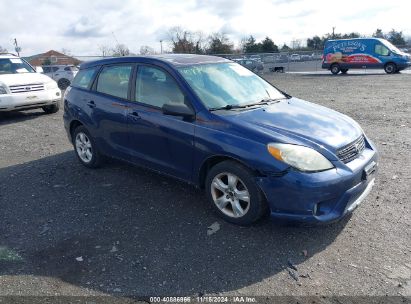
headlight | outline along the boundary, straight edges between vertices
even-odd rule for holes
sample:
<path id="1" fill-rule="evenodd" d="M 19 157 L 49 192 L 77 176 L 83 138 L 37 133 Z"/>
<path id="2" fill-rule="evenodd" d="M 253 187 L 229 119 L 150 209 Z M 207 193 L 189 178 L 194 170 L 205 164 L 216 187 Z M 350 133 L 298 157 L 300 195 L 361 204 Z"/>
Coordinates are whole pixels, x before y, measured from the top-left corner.
<path id="1" fill-rule="evenodd" d="M 330 169 L 334 167 L 332 163 L 321 154 L 313 149 L 303 146 L 288 144 L 275 143 L 271 143 L 267 145 L 269 153 L 276 159 L 286 163 L 295 168 L 302 171 L 307 171 L 311 172 L 316 171 L 322 171 Z"/>
<path id="2" fill-rule="evenodd" d="M 0 94 L 7 94 L 6 87 L 2 86 L 0 86 Z"/>

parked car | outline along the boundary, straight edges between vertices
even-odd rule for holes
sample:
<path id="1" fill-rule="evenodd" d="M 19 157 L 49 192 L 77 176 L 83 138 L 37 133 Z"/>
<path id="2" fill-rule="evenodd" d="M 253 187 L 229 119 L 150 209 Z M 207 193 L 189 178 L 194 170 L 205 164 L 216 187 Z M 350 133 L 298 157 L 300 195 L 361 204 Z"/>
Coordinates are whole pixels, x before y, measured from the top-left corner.
<path id="1" fill-rule="evenodd" d="M 324 49 L 322 68 L 330 70 L 332 74 L 345 73 L 350 69 L 360 69 L 364 68 L 373 69 L 384 69 L 387 74 L 393 74 L 411 66 L 411 56 L 403 52 L 397 48 L 388 41 L 384 39 L 376 38 L 357 38 L 353 39 L 328 40 L 325 44 Z"/>
<path id="2" fill-rule="evenodd" d="M 305 54 L 303 55 L 301 55 L 300 58 L 301 61 L 308 61 L 312 60 L 312 59 L 311 55 Z"/>
<path id="3" fill-rule="evenodd" d="M 123 57 L 83 63 L 71 86 L 66 90 L 64 100 L 64 125 L 79 161 L 86 167 L 93 168 L 100 166 L 106 156 L 117 158 L 173 176 L 204 189 L 209 202 L 223 219 L 237 224 L 249 225 L 268 212 L 272 217 L 310 222 L 333 222 L 352 212 L 372 189 L 377 165 L 377 152 L 375 146 L 354 120 L 335 111 L 288 95 L 237 63 L 215 56 L 169 54 L 145 57 Z M 137 192 L 142 189 L 128 189 Z"/>
<path id="4" fill-rule="evenodd" d="M 262 62 L 261 57 L 260 55 L 253 55 L 249 56 L 249 59 L 254 60 L 258 62 Z"/>
<path id="5" fill-rule="evenodd" d="M 290 57 L 290 61 L 301 61 L 301 56 L 298 54 L 291 54 Z"/>
<path id="6" fill-rule="evenodd" d="M 289 57 L 288 57 L 287 53 L 280 53 L 280 55 L 276 58 L 276 62 L 281 63 L 287 63 L 289 61 Z"/>
<path id="7" fill-rule="evenodd" d="M 44 73 L 53 79 L 58 83 L 58 87 L 62 90 L 66 89 L 70 84 L 78 71 L 77 67 L 73 65 L 47 65 L 42 67 L 44 72 Z"/>
<path id="8" fill-rule="evenodd" d="M 264 67 L 262 63 L 251 59 L 242 59 L 238 60 L 234 60 L 234 61 L 250 70 L 254 72 L 262 71 L 264 68 Z"/>
<path id="9" fill-rule="evenodd" d="M 37 72 L 32 66 L 23 59 L 13 54 L 0 54 L 0 111 L 14 111 L 41 108 L 47 113 L 56 113 L 59 109 L 59 102 L 61 98 L 61 93 L 57 86 L 57 84 L 54 80 L 47 76 Z"/>

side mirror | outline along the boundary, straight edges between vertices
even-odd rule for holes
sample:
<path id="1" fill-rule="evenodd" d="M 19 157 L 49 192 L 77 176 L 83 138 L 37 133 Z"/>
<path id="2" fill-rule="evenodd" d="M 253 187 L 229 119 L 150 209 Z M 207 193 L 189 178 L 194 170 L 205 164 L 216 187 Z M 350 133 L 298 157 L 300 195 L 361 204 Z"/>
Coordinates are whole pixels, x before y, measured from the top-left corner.
<path id="1" fill-rule="evenodd" d="M 36 66 L 35 69 L 36 73 L 44 73 L 43 68 L 40 66 Z"/>
<path id="2" fill-rule="evenodd" d="M 167 103 L 162 106 L 162 110 L 165 115 L 178 116 L 180 116 L 186 118 L 193 118 L 195 114 L 194 110 L 188 106 L 184 103 Z"/>

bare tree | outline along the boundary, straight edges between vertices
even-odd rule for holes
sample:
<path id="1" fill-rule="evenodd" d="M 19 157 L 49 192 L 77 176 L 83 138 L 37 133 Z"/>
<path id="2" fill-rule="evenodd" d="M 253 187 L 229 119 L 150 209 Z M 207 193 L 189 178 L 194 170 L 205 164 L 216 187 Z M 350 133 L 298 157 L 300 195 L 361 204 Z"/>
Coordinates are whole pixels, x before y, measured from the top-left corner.
<path id="1" fill-rule="evenodd" d="M 184 29 L 178 26 L 168 29 L 168 38 L 171 44 L 172 50 L 175 53 L 204 53 L 204 44 L 207 40 L 206 36 L 201 32 L 192 32 Z"/>
<path id="2" fill-rule="evenodd" d="M 101 45 L 100 44 L 99 49 L 101 53 L 101 56 L 106 57 L 106 56 L 110 56 L 112 52 L 112 50 L 110 49 L 111 48 L 105 45 Z"/>
<path id="3" fill-rule="evenodd" d="M 127 46 L 123 44 L 117 44 L 115 48 L 112 51 L 112 55 L 115 56 L 126 56 L 130 54 L 130 52 Z"/>
<path id="4" fill-rule="evenodd" d="M 291 41 L 291 48 L 294 49 L 300 49 L 301 47 L 302 42 L 301 39 L 295 39 Z"/>
<path id="5" fill-rule="evenodd" d="M 240 39 L 238 47 L 240 53 L 245 53 L 246 47 L 249 37 L 244 37 Z"/>
<path id="6" fill-rule="evenodd" d="M 62 55 L 63 54 L 69 56 L 71 56 L 71 51 L 69 49 L 63 48 L 61 50 Z"/>
<path id="7" fill-rule="evenodd" d="M 213 33 L 213 34 L 209 36 L 209 44 L 207 49 L 207 53 L 216 54 L 229 54 L 233 52 L 234 45 L 224 33 Z"/>
<path id="8" fill-rule="evenodd" d="M 7 53 L 8 51 L 8 50 L 4 48 L 0 45 L 0 53 Z"/>
<path id="9" fill-rule="evenodd" d="M 140 54 L 143 55 L 148 55 L 155 54 L 155 50 L 151 47 L 145 45 L 140 47 Z"/>

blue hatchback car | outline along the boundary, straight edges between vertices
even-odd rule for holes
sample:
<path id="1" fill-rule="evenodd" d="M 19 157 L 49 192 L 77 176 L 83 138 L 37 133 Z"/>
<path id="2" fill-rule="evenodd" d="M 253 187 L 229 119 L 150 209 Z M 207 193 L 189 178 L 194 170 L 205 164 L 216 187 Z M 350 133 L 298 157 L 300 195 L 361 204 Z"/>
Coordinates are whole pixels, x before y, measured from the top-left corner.
<path id="1" fill-rule="evenodd" d="M 354 210 L 372 189 L 377 168 L 377 150 L 355 121 L 344 115 L 332 110 L 288 95 L 237 63 L 219 57 L 195 55 L 160 55 L 147 57 L 122 57 L 84 63 L 64 96 L 64 121 L 68 136 L 81 163 L 90 168 L 99 166 L 105 156 L 113 157 L 170 175 L 205 189 L 207 198 L 221 217 L 230 222 L 242 225 L 251 224 L 268 212 L 272 217 L 316 223 L 336 221 Z"/>

